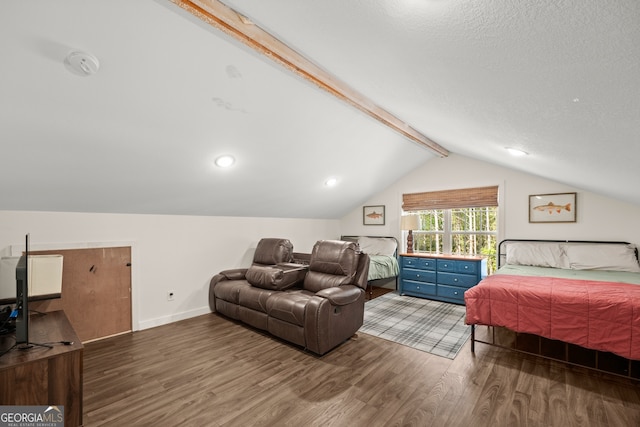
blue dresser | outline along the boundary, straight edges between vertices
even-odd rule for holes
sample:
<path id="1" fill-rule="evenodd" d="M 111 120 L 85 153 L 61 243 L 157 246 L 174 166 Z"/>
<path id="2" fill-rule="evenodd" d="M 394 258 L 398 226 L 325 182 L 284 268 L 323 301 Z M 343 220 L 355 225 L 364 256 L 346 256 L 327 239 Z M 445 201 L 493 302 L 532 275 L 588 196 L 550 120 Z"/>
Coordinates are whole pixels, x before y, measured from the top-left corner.
<path id="1" fill-rule="evenodd" d="M 400 294 L 426 298 L 460 304 L 464 304 L 464 291 L 474 286 L 487 275 L 487 262 L 485 258 L 479 257 L 469 257 L 448 255 L 400 254 L 400 285 L 399 290 Z"/>

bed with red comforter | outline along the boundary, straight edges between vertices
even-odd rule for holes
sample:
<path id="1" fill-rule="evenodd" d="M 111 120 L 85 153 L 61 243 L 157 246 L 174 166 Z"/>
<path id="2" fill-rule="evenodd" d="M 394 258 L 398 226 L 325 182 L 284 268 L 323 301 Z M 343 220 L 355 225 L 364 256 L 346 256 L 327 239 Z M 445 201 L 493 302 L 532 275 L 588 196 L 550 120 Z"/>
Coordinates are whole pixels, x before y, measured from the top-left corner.
<path id="1" fill-rule="evenodd" d="M 494 274 L 485 278 L 477 285 L 465 292 L 466 314 L 466 324 L 473 325 L 502 326 L 516 332 L 532 334 L 550 339 L 578 345 L 585 348 L 613 353 L 628 359 L 640 360 L 640 271 L 635 246 L 622 242 L 612 249 L 611 243 L 588 246 L 584 243 L 570 243 L 582 245 L 577 249 L 567 248 L 568 242 L 537 242 L 547 246 L 541 251 L 527 249 L 518 254 L 516 242 L 513 246 L 511 258 L 507 248 L 507 263 Z"/>

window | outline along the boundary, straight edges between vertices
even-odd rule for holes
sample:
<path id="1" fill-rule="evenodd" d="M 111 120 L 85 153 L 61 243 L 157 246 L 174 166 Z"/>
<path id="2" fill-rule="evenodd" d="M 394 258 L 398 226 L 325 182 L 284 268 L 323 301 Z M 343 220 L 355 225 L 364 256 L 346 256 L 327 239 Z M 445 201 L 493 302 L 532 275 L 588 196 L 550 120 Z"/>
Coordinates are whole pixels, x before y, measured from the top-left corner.
<path id="1" fill-rule="evenodd" d="M 494 271 L 497 242 L 497 207 L 475 207 L 470 208 L 443 209 L 416 211 L 420 218 L 421 229 L 413 231 L 414 249 L 417 252 L 442 253 L 464 255 L 478 255 L 487 257 L 490 272 Z"/>
<path id="2" fill-rule="evenodd" d="M 414 249 L 417 252 L 442 253 L 464 255 L 478 255 L 487 257 L 489 273 L 494 272 L 496 265 L 497 231 L 497 186 L 488 187 L 421 193 L 403 194 L 403 210 L 418 214 L 420 218 L 420 230 L 413 231 Z"/>

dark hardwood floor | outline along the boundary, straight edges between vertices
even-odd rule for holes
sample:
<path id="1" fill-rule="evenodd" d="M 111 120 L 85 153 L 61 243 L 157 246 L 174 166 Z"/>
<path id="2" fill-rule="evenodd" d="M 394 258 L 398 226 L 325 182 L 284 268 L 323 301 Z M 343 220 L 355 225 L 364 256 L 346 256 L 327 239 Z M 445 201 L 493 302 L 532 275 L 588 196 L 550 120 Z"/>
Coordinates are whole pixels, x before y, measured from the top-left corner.
<path id="1" fill-rule="evenodd" d="M 474 357 L 467 342 L 453 361 L 360 333 L 325 356 L 319 357 L 216 314 L 209 314 L 167 325 L 86 344 L 84 356 L 84 424 L 88 426 L 463 426 L 640 426 L 640 383 L 539 358 L 479 344 Z"/>
<path id="2" fill-rule="evenodd" d="M 373 286 L 371 288 L 367 289 L 367 294 L 366 296 L 367 300 L 376 298 L 390 292 L 394 292 L 394 289 L 387 288 L 383 287 Z"/>

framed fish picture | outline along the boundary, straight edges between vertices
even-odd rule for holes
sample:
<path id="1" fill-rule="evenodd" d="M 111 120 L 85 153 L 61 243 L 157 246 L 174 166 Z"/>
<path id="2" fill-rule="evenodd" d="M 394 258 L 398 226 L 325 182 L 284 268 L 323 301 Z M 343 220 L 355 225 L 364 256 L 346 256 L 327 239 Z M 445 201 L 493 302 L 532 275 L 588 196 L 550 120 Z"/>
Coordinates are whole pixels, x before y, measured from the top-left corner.
<path id="1" fill-rule="evenodd" d="M 363 225 L 385 225 L 385 205 L 378 205 L 374 206 L 363 206 Z"/>
<path id="2" fill-rule="evenodd" d="M 576 192 L 571 193 L 561 193 L 551 194 L 529 195 L 529 222 L 533 223 L 576 222 Z"/>

